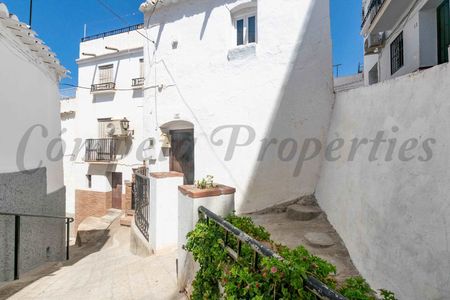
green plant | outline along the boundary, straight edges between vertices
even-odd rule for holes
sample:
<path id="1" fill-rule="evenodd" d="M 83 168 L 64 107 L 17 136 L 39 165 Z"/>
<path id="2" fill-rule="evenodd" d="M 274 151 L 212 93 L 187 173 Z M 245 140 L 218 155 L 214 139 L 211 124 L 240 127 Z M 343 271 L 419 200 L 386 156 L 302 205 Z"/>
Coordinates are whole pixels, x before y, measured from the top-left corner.
<path id="1" fill-rule="evenodd" d="M 241 245 L 241 255 L 237 261 L 232 260 L 224 248 L 225 240 L 227 241 L 227 245 L 236 251 L 238 244 L 237 239 L 231 234 L 227 236 L 224 230 L 213 222 L 208 223 L 204 220 L 199 221 L 194 230 L 188 234 L 186 248 L 193 256 L 200 266 L 193 283 L 193 290 L 192 299 L 196 300 L 217 299 L 237 300 L 244 299 L 254 299 L 259 300 L 274 299 L 292 300 L 296 299 L 317 300 L 316 296 L 304 288 L 304 280 L 309 276 L 313 276 L 332 288 L 336 290 L 336 282 L 334 278 L 336 267 L 322 259 L 311 254 L 302 246 L 294 249 L 290 249 L 282 245 L 276 244 L 270 239 L 270 235 L 265 228 L 256 225 L 250 218 L 229 215 L 226 220 L 252 237 L 279 253 L 283 260 L 271 257 L 260 258 L 256 270 L 253 265 L 254 251 L 246 244 Z M 347 279 L 339 291 L 350 300 L 376 300 L 375 293 L 362 277 L 353 277 Z M 394 293 L 382 290 L 381 293 L 384 300 L 395 300 Z M 223 293 L 219 286 L 223 287 Z"/>
<path id="2" fill-rule="evenodd" d="M 342 295 L 350 299 L 359 300 L 376 300 L 375 293 L 371 288 L 364 278 L 357 276 L 359 277 L 352 277 L 347 279 L 342 287 L 341 286 L 340 292 Z"/>
<path id="3" fill-rule="evenodd" d="M 207 175 L 206 178 L 203 178 L 195 181 L 195 187 L 201 189 L 206 189 L 215 188 L 216 186 L 214 183 L 214 177 L 210 175 Z"/>
<path id="4" fill-rule="evenodd" d="M 397 298 L 396 298 L 394 293 L 390 291 L 382 289 L 380 289 L 380 292 L 383 300 L 397 300 Z"/>

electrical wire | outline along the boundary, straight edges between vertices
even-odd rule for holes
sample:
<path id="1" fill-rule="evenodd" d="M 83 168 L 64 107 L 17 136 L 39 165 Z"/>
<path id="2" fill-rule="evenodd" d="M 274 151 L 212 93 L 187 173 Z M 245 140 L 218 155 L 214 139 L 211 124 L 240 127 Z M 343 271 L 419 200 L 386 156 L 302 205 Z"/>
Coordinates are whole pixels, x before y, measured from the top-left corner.
<path id="1" fill-rule="evenodd" d="M 88 87 L 82 86 L 66 83 L 60 83 L 60 85 L 65 86 L 73 87 L 74 88 L 78 88 L 82 89 L 91 90 L 91 87 Z M 143 87 L 144 91 L 145 89 L 160 88 L 165 88 L 170 87 L 175 85 L 153 85 L 155 86 Z M 118 91 L 132 91 L 137 89 L 131 88 L 116 88 L 113 90 Z"/>
<path id="2" fill-rule="evenodd" d="M 129 25 L 128 21 L 127 21 L 112 9 L 110 6 L 103 2 L 103 0 L 97 0 L 97 2 L 112 14 L 122 22 L 126 25 L 129 26 Z M 149 41 L 153 43 L 155 43 L 154 41 L 150 39 L 146 36 L 137 30 L 136 31 L 137 33 Z M 156 8 L 156 5 L 155 6 Z"/>

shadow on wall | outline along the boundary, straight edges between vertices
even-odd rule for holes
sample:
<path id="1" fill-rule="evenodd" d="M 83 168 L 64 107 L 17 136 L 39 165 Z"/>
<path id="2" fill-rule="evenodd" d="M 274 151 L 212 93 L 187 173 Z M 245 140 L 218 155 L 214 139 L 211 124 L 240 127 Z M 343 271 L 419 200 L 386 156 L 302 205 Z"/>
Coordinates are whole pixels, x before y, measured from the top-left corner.
<path id="1" fill-rule="evenodd" d="M 318 0 L 312 0 L 303 26 L 297 40 L 297 47 L 292 58 L 277 100 L 278 104 L 272 115 L 272 119 L 265 135 L 266 141 L 261 143 L 260 154 L 253 171 L 252 176 L 238 211 L 245 212 L 259 210 L 278 204 L 288 202 L 314 193 L 318 181 L 321 162 L 321 155 L 317 155 L 315 159 L 306 162 L 302 165 L 299 159 L 304 146 L 308 143 L 307 139 L 317 138 L 323 145 L 326 140 L 332 106 L 334 99 L 332 77 L 331 44 L 328 1 Z M 311 144 L 307 156 L 314 151 L 315 145 Z"/>
<path id="2" fill-rule="evenodd" d="M 224 1 L 222 0 L 202 0 L 194 5 L 190 5 L 188 10 L 186 6 L 183 6 L 183 10 L 177 10 L 170 7 L 170 13 L 165 14 L 166 7 L 161 7 L 159 13 L 164 15 L 163 20 L 160 24 L 158 34 L 156 40 L 156 48 L 158 48 L 161 37 L 164 30 L 165 23 L 171 23 L 183 18 L 187 18 L 196 15 L 200 14 L 204 14 L 204 19 L 200 31 L 199 39 L 202 40 L 204 36 L 208 23 L 210 17 L 215 7 L 219 7 L 223 5 Z M 225 2 L 229 3 L 234 3 L 239 0 L 231 0 Z"/>

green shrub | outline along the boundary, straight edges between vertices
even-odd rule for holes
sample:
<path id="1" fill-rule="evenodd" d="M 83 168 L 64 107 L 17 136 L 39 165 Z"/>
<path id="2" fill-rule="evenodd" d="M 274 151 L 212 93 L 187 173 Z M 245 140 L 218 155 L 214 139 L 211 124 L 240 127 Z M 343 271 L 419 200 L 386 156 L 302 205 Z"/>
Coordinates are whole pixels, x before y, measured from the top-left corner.
<path id="1" fill-rule="evenodd" d="M 256 270 L 254 270 L 253 262 L 254 252 L 250 247 L 242 242 L 241 249 L 241 254 L 237 262 L 231 259 L 224 248 L 225 240 L 228 246 L 237 251 L 238 240 L 230 234 L 227 237 L 224 230 L 214 223 L 207 224 L 203 219 L 197 224 L 195 229 L 187 235 L 187 242 L 186 249 L 192 253 L 194 258 L 200 264 L 200 269 L 197 273 L 194 281 L 192 299 L 196 300 L 217 299 L 224 298 L 228 300 L 253 299 L 276 299 L 291 300 L 295 299 L 316 300 L 316 296 L 304 288 L 304 280 L 309 276 L 313 276 L 331 288 L 336 289 L 336 282 L 334 278 L 336 267 L 324 260 L 311 254 L 302 246 L 292 249 L 276 244 L 270 239 L 270 235 L 265 228 L 255 225 L 251 218 L 231 215 L 226 220 L 255 239 L 278 252 L 283 259 L 265 257 L 260 259 Z M 362 277 L 353 277 L 347 279 L 343 285 L 338 291 L 350 300 L 377 300 L 375 293 Z M 394 294 L 388 291 L 381 290 L 382 299 L 389 300 L 395 300 Z M 219 287 L 219 283 L 223 288 L 223 295 Z"/>

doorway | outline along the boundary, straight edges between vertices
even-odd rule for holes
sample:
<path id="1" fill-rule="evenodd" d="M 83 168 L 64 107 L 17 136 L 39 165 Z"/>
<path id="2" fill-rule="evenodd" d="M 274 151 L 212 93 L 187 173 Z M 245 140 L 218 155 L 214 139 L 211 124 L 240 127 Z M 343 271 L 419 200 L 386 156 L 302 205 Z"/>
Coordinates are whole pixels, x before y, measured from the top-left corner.
<path id="1" fill-rule="evenodd" d="M 122 209 L 122 173 L 116 172 L 112 172 L 112 208 L 118 209 Z"/>
<path id="2" fill-rule="evenodd" d="M 438 64 L 445 63 L 449 61 L 448 52 L 448 48 L 450 44 L 450 6 L 449 0 L 445 0 L 437 9 L 437 20 L 438 42 Z"/>
<path id="3" fill-rule="evenodd" d="M 174 130 L 170 131 L 171 139 L 170 166 L 170 171 L 180 172 L 184 174 L 184 184 L 189 185 L 194 184 L 195 173 L 194 166 L 194 132 L 192 128 L 187 130 Z"/>

